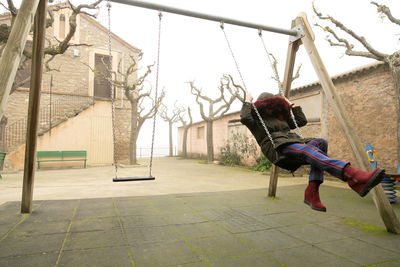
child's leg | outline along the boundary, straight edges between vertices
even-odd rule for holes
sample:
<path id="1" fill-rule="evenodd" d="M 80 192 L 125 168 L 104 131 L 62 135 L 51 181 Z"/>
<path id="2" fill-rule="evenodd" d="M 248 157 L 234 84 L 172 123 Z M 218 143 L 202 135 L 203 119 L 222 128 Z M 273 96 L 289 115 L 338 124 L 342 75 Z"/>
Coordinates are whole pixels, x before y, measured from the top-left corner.
<path id="1" fill-rule="evenodd" d="M 324 179 L 324 173 L 323 169 L 317 167 L 313 165 L 310 165 L 310 169 L 309 182 L 314 181 L 319 181 L 319 183 L 322 183 Z M 328 145 L 326 140 L 324 139 L 313 139 L 306 144 L 312 146 L 313 146 L 320 151 L 319 152 L 325 155 L 327 155 Z"/>
<path id="2" fill-rule="evenodd" d="M 307 144 L 294 143 L 296 144 L 291 144 L 282 149 L 281 152 L 285 156 L 299 158 L 304 160 L 311 165 L 312 168 L 314 168 L 326 171 L 332 175 L 342 180 L 343 180 L 343 168 L 349 163 L 339 160 L 332 159 L 325 155 L 327 154 L 313 145 Z"/>
<path id="3" fill-rule="evenodd" d="M 311 145 L 319 149 L 323 154 L 327 156 L 328 146 L 328 144 L 326 140 L 321 138 L 312 139 L 312 140 L 306 143 L 309 145 Z"/>

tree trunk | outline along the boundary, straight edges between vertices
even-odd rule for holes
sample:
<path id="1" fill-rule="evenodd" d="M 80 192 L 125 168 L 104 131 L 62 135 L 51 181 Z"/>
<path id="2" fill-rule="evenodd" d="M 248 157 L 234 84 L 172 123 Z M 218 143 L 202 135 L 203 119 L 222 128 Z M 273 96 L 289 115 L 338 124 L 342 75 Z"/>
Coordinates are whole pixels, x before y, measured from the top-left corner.
<path id="1" fill-rule="evenodd" d="M 187 158 L 187 139 L 188 131 L 188 127 L 184 127 L 183 137 L 182 146 L 182 156 L 183 158 Z"/>
<path id="2" fill-rule="evenodd" d="M 136 155 L 137 147 L 137 142 L 136 144 L 138 134 L 131 134 L 131 143 L 130 160 L 130 165 L 136 165 L 137 163 L 137 153 Z"/>
<path id="3" fill-rule="evenodd" d="M 206 135 L 207 141 L 207 159 L 208 163 L 212 163 L 214 159 L 213 142 L 213 120 L 208 120 L 207 123 L 207 137 Z"/>
<path id="4" fill-rule="evenodd" d="M 172 157 L 173 155 L 173 147 L 172 132 L 172 128 L 173 122 L 171 121 L 169 121 L 169 156 Z"/>
<path id="5" fill-rule="evenodd" d="M 130 164 L 133 165 L 137 164 L 137 157 L 136 153 L 137 149 L 137 144 L 136 144 L 139 132 L 138 121 L 137 102 L 135 101 L 131 101 L 131 124 L 130 143 L 130 151 L 129 156 L 130 160 Z"/>
<path id="6" fill-rule="evenodd" d="M 394 87 L 395 95 L 396 110 L 397 116 L 397 121 L 396 119 L 397 127 L 397 162 L 400 162 L 400 51 L 398 51 L 390 56 L 388 62 L 389 60 L 389 66 L 392 73 Z"/>
<path id="7" fill-rule="evenodd" d="M 7 151 L 6 140 L 6 127 L 8 120 L 8 119 L 4 114 L 0 121 L 0 151 L 5 152 Z"/>
<path id="8" fill-rule="evenodd" d="M 19 11 L 5 47 L 0 58 L 0 117 L 2 117 L 6 107 L 8 98 L 21 60 L 23 50 L 25 46 L 28 34 L 30 30 L 39 1 L 40 0 L 24 0 L 21 4 Z"/>

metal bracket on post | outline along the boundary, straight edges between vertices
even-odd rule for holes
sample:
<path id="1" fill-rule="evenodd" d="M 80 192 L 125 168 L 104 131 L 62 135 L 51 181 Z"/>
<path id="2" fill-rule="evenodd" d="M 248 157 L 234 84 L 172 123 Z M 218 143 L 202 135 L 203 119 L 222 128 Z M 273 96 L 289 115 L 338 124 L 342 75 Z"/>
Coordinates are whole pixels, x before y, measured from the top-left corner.
<path id="1" fill-rule="evenodd" d="M 296 36 L 289 36 L 289 43 L 292 43 L 298 40 L 299 39 L 303 38 L 305 36 L 304 32 L 300 26 L 295 26 L 295 27 L 290 30 L 292 30 L 297 32 Z"/>

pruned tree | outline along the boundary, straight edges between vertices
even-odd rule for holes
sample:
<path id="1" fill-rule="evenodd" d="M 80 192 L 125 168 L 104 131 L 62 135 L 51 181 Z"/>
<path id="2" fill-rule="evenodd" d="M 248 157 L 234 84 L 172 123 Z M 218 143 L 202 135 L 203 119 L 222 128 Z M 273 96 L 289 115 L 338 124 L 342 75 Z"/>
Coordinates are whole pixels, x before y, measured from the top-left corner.
<path id="1" fill-rule="evenodd" d="M 241 85 L 235 82 L 232 76 L 228 74 L 224 74 L 223 76 L 226 81 L 227 79 L 227 88 L 231 94 L 235 96 L 237 98 L 242 102 L 244 102 L 246 97 L 246 92 L 245 88 Z M 269 55 L 272 59 L 272 65 L 274 73 L 278 73 L 278 61 L 275 56 L 271 53 L 269 53 Z M 292 78 L 292 82 L 300 77 L 300 72 L 303 64 L 299 64 L 295 73 Z M 279 80 L 279 77 L 272 75 L 271 78 L 280 84 L 284 82 Z M 232 84 L 235 89 L 233 89 L 230 85 Z"/>
<path id="2" fill-rule="evenodd" d="M 202 93 L 201 89 L 195 86 L 193 81 L 189 82 L 191 92 L 195 97 L 196 102 L 200 108 L 200 114 L 202 118 L 206 123 L 207 129 L 206 137 L 207 143 L 207 160 L 210 164 L 214 159 L 213 134 L 213 122 L 218 119 L 222 117 L 230 108 L 236 97 L 234 94 L 230 94 L 228 97 L 226 93 L 229 80 L 224 76 L 220 79 L 220 83 L 218 87 L 219 96 L 214 99 L 203 94 Z M 205 109 L 205 104 L 202 102 L 208 103 L 208 110 L 207 115 Z"/>
<path id="3" fill-rule="evenodd" d="M 169 156 L 172 157 L 173 155 L 173 135 L 172 131 L 173 127 L 173 124 L 179 121 L 180 119 L 180 115 L 183 111 L 181 107 L 178 107 L 177 103 L 175 102 L 171 113 L 168 112 L 168 108 L 165 104 L 161 104 L 159 111 L 159 115 L 164 121 L 168 122 L 169 130 Z"/>
<path id="4" fill-rule="evenodd" d="M 90 11 L 97 10 L 100 3 L 104 0 L 97 0 L 90 4 L 82 4 L 75 6 L 69 1 L 51 6 L 48 9 L 48 17 L 46 23 L 46 28 L 52 27 L 54 23 L 54 14 L 63 9 L 70 9 L 71 13 L 69 17 L 69 30 L 66 34 L 64 40 L 59 40 L 54 36 L 46 36 L 46 40 L 47 44 L 44 50 L 44 54 L 46 58 L 45 63 L 46 71 L 57 70 L 50 67 L 50 62 L 57 56 L 65 53 L 69 47 L 76 46 L 90 46 L 87 44 L 70 43 L 76 31 L 77 25 L 77 16 L 80 14 L 85 14 L 92 17 L 96 17 L 96 14 L 91 14 Z M 11 92 L 12 93 L 19 87 L 20 87 L 30 81 L 30 77 L 24 77 L 23 73 L 29 71 L 32 54 L 31 46 L 28 44 L 23 51 L 23 55 Z M 13 0 L 6 0 L 7 4 L 0 3 L 9 13 L 10 19 L 10 25 L 2 24 L 0 27 L 0 55 L 1 55 L 15 21 L 18 11 Z"/>
<path id="5" fill-rule="evenodd" d="M 131 123 L 129 151 L 130 158 L 129 159 L 131 165 L 137 164 L 137 157 L 136 153 L 137 147 L 137 140 L 141 129 L 145 121 L 152 118 L 156 115 L 165 95 L 164 90 L 163 90 L 156 100 L 152 98 L 152 89 L 146 89 L 145 82 L 147 77 L 150 73 L 154 64 L 147 66 L 144 74 L 136 78 L 138 71 L 138 62 L 142 57 L 141 53 L 136 61 L 134 56 L 130 56 L 131 62 L 124 72 L 121 69 L 122 60 L 119 63 L 118 71 L 109 70 L 112 78 L 106 74 L 104 78 L 111 80 L 112 85 L 123 90 L 125 96 L 129 101 L 131 108 Z"/>
<path id="6" fill-rule="evenodd" d="M 223 76 L 226 81 L 227 79 L 227 88 L 231 94 L 235 96 L 237 98 L 242 102 L 244 102 L 246 97 L 246 92 L 243 86 L 235 82 L 232 76 L 228 74 L 224 74 Z M 274 69 L 275 72 L 278 73 L 278 61 L 275 56 L 271 53 L 270 52 L 270 56 L 271 56 L 273 60 L 273 64 L 272 65 Z M 302 65 L 301 63 L 297 68 L 296 72 L 292 78 L 292 82 L 300 77 L 300 73 Z M 270 78 L 281 84 L 284 82 L 282 81 L 278 81 L 279 77 L 273 76 Z M 234 89 L 230 86 L 233 85 Z"/>
<path id="7" fill-rule="evenodd" d="M 349 56 L 364 57 L 376 60 L 387 64 L 391 72 L 393 79 L 397 115 L 397 157 L 400 162 L 400 82 L 400 50 L 394 51 L 392 54 L 388 54 L 381 52 L 373 47 L 366 39 L 366 38 L 360 35 L 330 15 L 327 15 L 320 13 L 313 2 L 313 8 L 314 12 L 320 21 L 326 21 L 332 24 L 342 33 L 344 33 L 363 47 L 361 50 L 356 50 L 354 45 L 347 39 L 339 35 L 335 30 L 328 26 L 324 26 L 318 23 L 314 24 L 328 33 L 327 40 L 331 46 L 343 47 L 345 50 L 345 54 Z M 370 1 L 372 5 L 376 6 L 378 14 L 383 18 L 387 18 L 392 23 L 396 25 L 400 25 L 400 20 L 392 15 L 390 8 L 386 6 L 373 1 Z"/>
<path id="8" fill-rule="evenodd" d="M 270 57 L 273 59 L 272 66 L 274 70 L 272 70 L 276 73 L 278 73 L 278 61 L 275 56 L 271 53 L 269 53 Z M 292 82 L 300 77 L 300 72 L 302 65 L 303 64 L 299 64 L 295 73 L 293 77 L 292 78 Z M 278 79 L 280 78 L 274 75 L 270 78 L 281 84 L 284 82 L 279 80 Z"/>
<path id="9" fill-rule="evenodd" d="M 188 131 L 191 126 L 193 122 L 191 111 L 190 107 L 187 108 L 187 113 L 186 112 L 186 111 L 181 112 L 179 118 L 183 126 L 183 130 L 182 147 L 182 156 L 183 158 L 187 158 L 187 141 Z M 186 113 L 188 117 L 188 122 L 185 118 L 185 115 Z"/>

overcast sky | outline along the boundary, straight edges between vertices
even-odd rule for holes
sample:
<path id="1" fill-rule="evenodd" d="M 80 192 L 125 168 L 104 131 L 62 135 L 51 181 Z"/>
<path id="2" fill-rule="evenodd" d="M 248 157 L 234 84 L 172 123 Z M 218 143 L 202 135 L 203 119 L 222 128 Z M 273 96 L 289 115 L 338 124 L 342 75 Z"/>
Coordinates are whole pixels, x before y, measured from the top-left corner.
<path id="1" fill-rule="evenodd" d="M 220 77 L 224 73 L 232 74 L 239 82 L 239 78 L 222 32 L 219 23 L 165 13 L 162 18 L 161 57 L 159 87 L 166 89 L 166 100 L 171 106 L 175 101 L 184 106 L 197 107 L 186 82 L 194 80 L 196 85 L 202 88 L 205 94 L 215 97 Z M 151 0 L 151 2 L 218 16 L 231 18 L 280 28 L 289 29 L 292 21 L 300 12 L 306 12 L 311 26 L 316 20 L 312 8 L 312 0 L 281 0 L 277 1 L 263 0 Z M 375 7 L 367 0 L 340 0 L 332 1 L 314 0 L 320 11 L 331 15 L 367 39 L 373 47 L 382 52 L 391 53 L 399 49 L 399 26 L 396 27 L 386 19 L 380 19 Z M 248 90 L 255 96 L 264 91 L 278 92 L 276 81 L 271 79 L 272 72 L 256 30 L 226 24 L 225 29 L 235 53 Z M 111 30 L 129 43 L 141 49 L 144 53 L 142 67 L 156 61 L 158 26 L 158 11 L 112 3 L 111 18 Z M 372 62 L 368 59 L 344 56 L 344 49 L 329 46 L 325 39 L 325 33 L 313 26 L 316 38 L 315 43 L 330 75 L 335 75 Z M 270 52 L 276 56 L 279 62 L 279 75 L 283 77 L 288 41 L 288 36 L 280 34 L 263 32 L 264 39 Z M 291 86 L 294 88 L 318 80 L 302 46 L 296 58 L 296 64 L 302 63 L 301 77 Z M 166 134 L 166 124 L 157 118 L 156 146 L 168 146 L 168 138 Z M 379 3 L 388 5 L 395 17 L 400 18 L 400 1 L 390 0 L 375 0 Z M 147 122 L 139 139 L 139 146 L 147 146 L 150 142 L 149 133 L 151 123 Z M 107 14 L 104 2 L 97 18 L 103 25 L 107 26 Z M 202 120 L 196 108 L 194 112 L 195 121 Z M 241 105 L 237 102 L 230 112 L 239 110 Z M 155 81 L 154 75 L 148 79 L 153 85 Z M 89 1 L 72 0 L 75 4 Z"/>
<path id="2" fill-rule="evenodd" d="M 160 88 L 165 87 L 167 94 L 167 101 L 170 105 L 177 100 L 181 105 L 197 107 L 186 82 L 193 80 L 207 95 L 216 96 L 219 79 L 223 73 L 232 74 L 239 82 L 239 78 L 222 32 L 218 23 L 166 13 L 162 17 L 162 25 L 160 75 Z M 256 0 L 239 1 L 235 0 L 157 0 L 152 0 L 152 2 L 194 11 L 281 28 L 290 29 L 291 21 L 301 12 L 306 12 L 311 25 L 317 20 L 312 11 L 312 0 L 299 0 L 295 1 L 285 0 L 276 1 Z M 321 12 L 330 14 L 353 29 L 360 35 L 365 36 L 374 47 L 383 52 L 390 53 L 399 49 L 399 26 L 396 27 L 386 19 L 379 18 L 375 7 L 365 0 L 348 1 L 343 0 L 329 1 L 316 0 L 315 3 Z M 277 85 L 271 78 L 272 72 L 256 30 L 226 24 L 225 28 L 244 78 L 248 90 L 255 96 L 264 91 L 278 92 Z M 143 66 L 156 60 L 158 25 L 158 11 L 112 3 L 111 24 L 112 31 L 144 52 Z M 330 75 L 335 75 L 372 62 L 373 60 L 344 56 L 344 49 L 332 47 L 325 41 L 326 34 L 317 28 L 313 27 L 316 38 L 316 45 Z M 279 62 L 279 75 L 283 77 L 288 41 L 288 35 L 264 32 L 264 39 L 270 52 L 276 56 Z M 291 87 L 297 87 L 318 80 L 303 48 L 301 48 L 297 56 L 296 63 L 303 65 L 300 78 Z M 163 146 L 168 144 L 165 124 L 158 118 L 157 125 L 156 146 Z M 399 18 L 400 1 L 377 1 L 391 7 L 393 14 Z M 150 122 L 146 127 L 140 137 L 139 143 L 147 145 L 150 139 L 144 137 L 149 130 Z M 106 9 L 102 9 L 98 19 L 102 22 L 107 21 Z M 237 102 L 230 112 L 239 110 L 241 104 Z M 195 121 L 201 120 L 196 108 L 194 114 Z"/>

